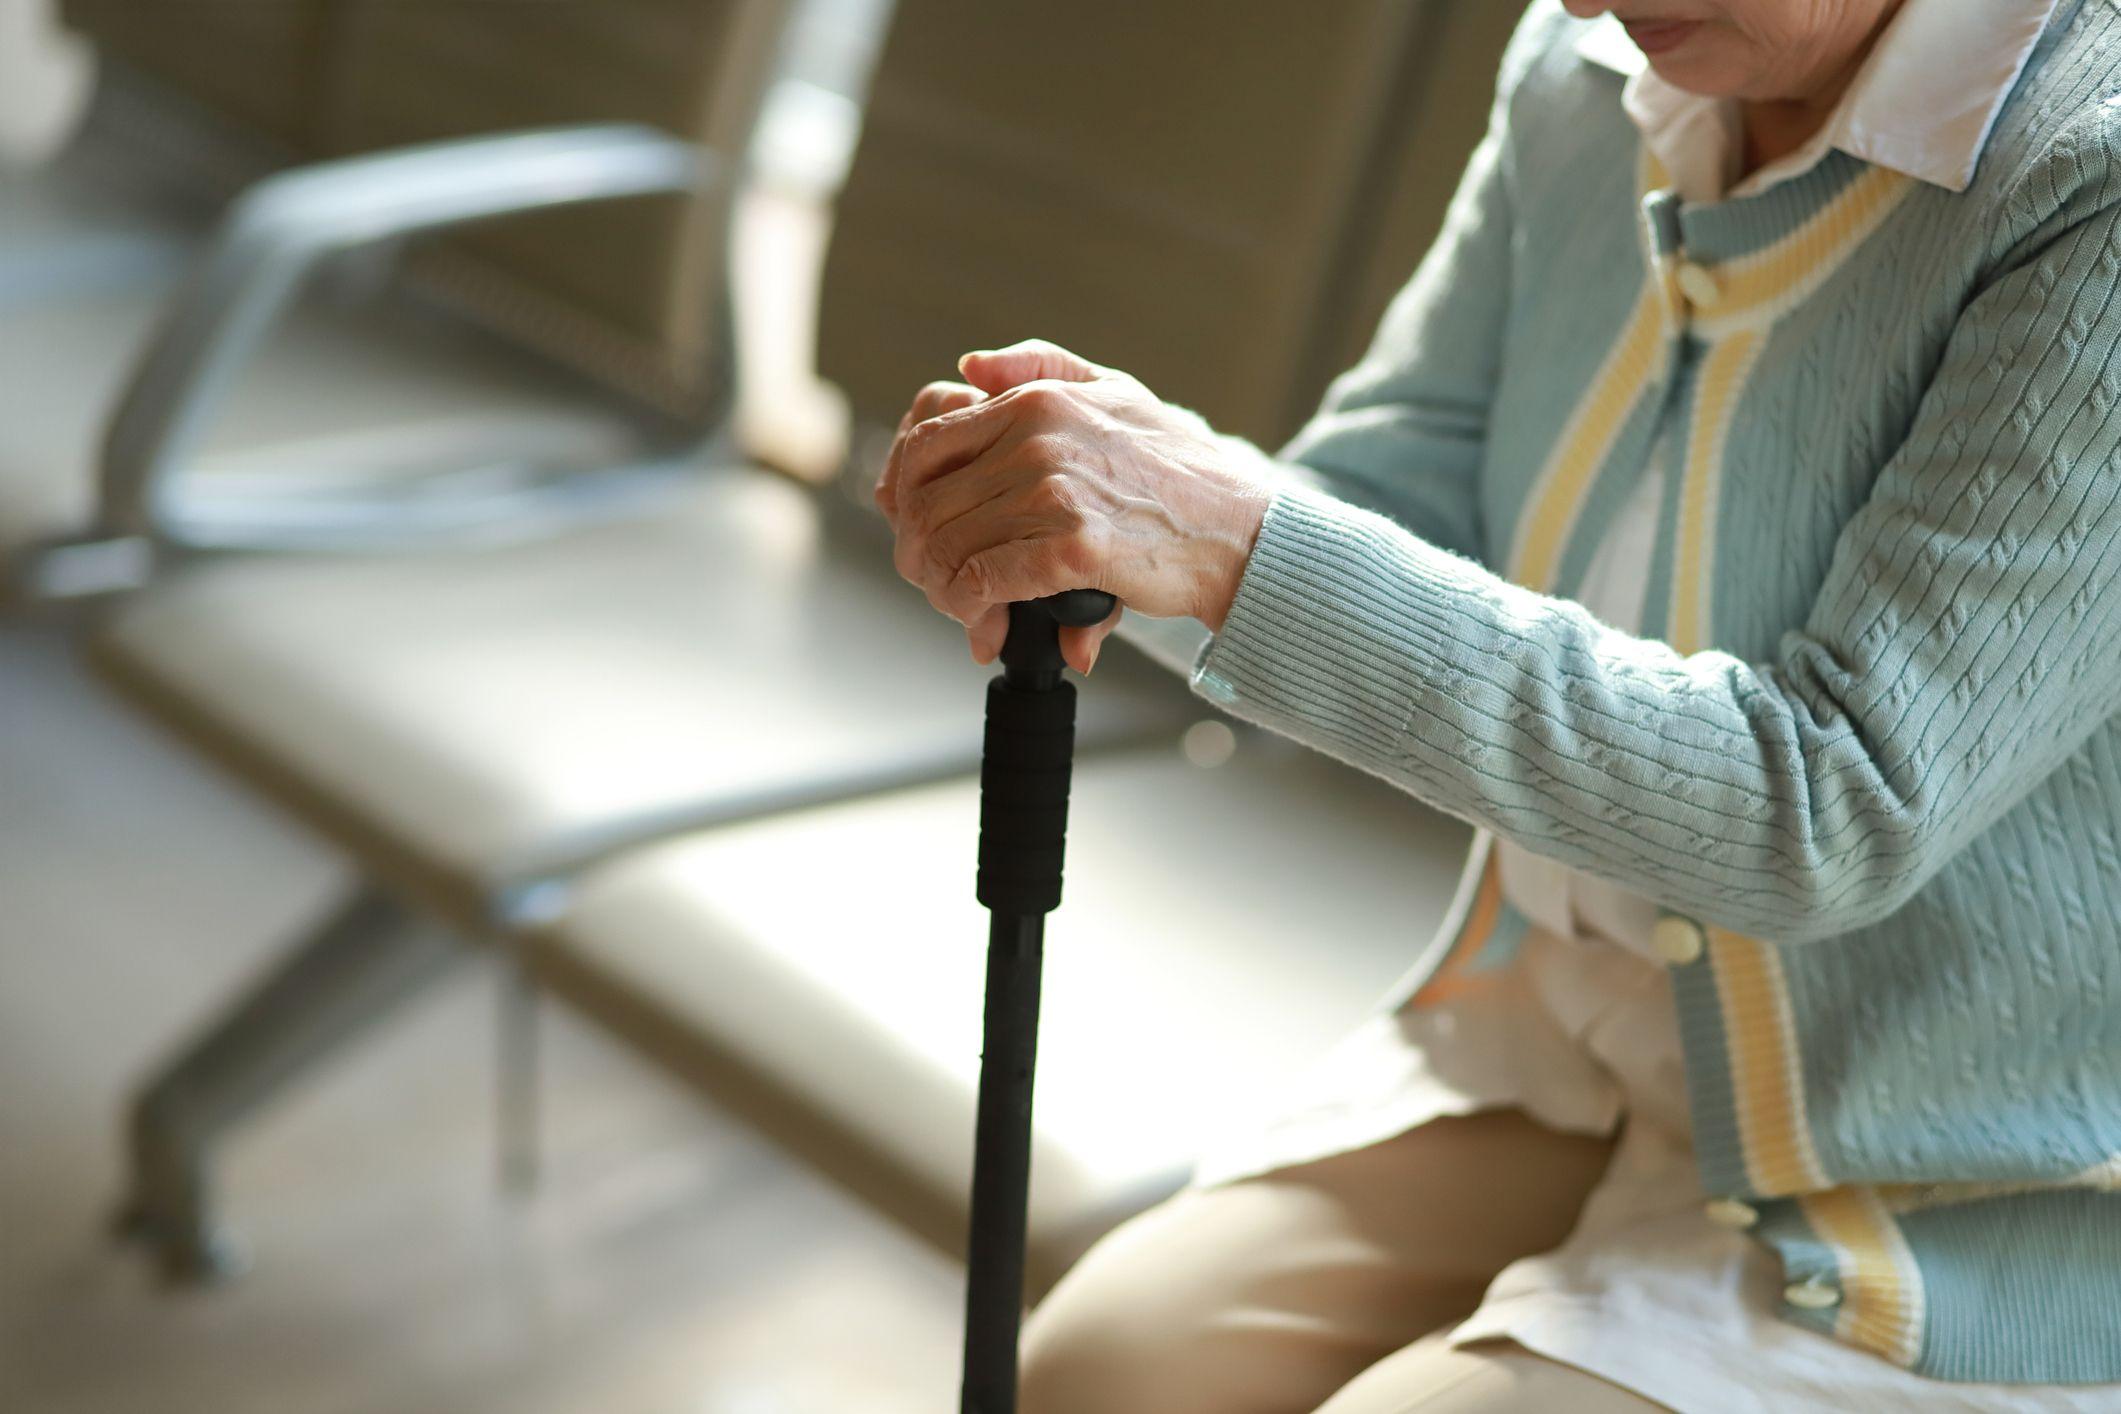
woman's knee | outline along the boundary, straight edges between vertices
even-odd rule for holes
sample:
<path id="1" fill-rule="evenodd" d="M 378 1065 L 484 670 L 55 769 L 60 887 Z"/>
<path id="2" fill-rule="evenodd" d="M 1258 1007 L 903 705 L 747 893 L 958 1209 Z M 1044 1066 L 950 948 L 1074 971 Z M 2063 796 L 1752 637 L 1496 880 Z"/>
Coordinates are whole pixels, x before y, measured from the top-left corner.
<path id="1" fill-rule="evenodd" d="M 1025 1332 L 1022 1351 L 1020 1407 L 1024 1414 L 1133 1414 L 1194 1407 L 1173 1401 L 1186 1387 L 1190 1359 L 1157 1318 L 1137 1311 L 1124 1288 L 1107 1292 L 1102 1282 L 1079 1291 L 1059 1287 L 1036 1311 Z"/>
<path id="2" fill-rule="evenodd" d="M 1240 1414 L 1283 1407 L 1260 1400 L 1260 1383 L 1283 1385 L 1287 1353 L 1261 1331 L 1249 1331 L 1239 1309 L 1246 1277 L 1231 1266 L 1245 1250 L 1245 1240 L 1226 1220 L 1229 1203 L 1214 1194 L 1186 1194 L 1122 1226 L 1087 1254 L 1033 1312 L 1022 1343 L 1022 1414 Z"/>
<path id="3" fill-rule="evenodd" d="M 1029 1322 L 1023 1345 L 1023 1414 L 1252 1414 L 1310 1407 L 1366 1362 L 1315 1281 L 1290 1268 L 1322 1239 L 1302 1217 L 1303 1205 L 1254 1185 L 1187 1193 L 1123 1226 L 1095 1247 L 1042 1303 Z"/>
<path id="4" fill-rule="evenodd" d="M 1196 1309 L 1188 1268 L 1186 1218 L 1158 1209 L 1133 1220 L 1093 1248 L 1038 1306 L 1025 1329 L 1022 1353 L 1022 1414 L 1129 1414 L 1209 1408 L 1202 1391 L 1203 1367 L 1213 1365 L 1198 1348 L 1202 1328 L 1213 1326 L 1212 1315 Z M 1189 1205 L 1190 1195 L 1173 1202 Z"/>

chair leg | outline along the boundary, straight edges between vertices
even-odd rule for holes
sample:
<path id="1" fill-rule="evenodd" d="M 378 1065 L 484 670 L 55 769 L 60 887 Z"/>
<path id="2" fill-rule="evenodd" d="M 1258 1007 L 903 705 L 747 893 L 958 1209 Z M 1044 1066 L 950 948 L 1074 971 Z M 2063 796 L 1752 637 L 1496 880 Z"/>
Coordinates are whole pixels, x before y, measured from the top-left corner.
<path id="1" fill-rule="evenodd" d="M 211 1175 L 215 1147 L 245 1116 L 439 977 L 467 952 L 459 943 L 434 928 L 416 925 L 398 904 L 365 886 L 256 982 L 137 1094 L 130 1116 L 131 1184 L 121 1230 L 152 1248 L 170 1279 L 212 1282 L 232 1276 L 241 1264 L 214 1211 Z"/>

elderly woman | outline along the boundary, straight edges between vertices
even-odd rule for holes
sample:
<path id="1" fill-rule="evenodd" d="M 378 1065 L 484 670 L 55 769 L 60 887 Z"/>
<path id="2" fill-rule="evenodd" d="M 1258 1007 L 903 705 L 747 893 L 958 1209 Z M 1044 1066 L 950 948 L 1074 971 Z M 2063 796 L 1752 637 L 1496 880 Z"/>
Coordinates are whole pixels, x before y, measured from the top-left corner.
<path id="1" fill-rule="evenodd" d="M 1439 240 L 1358 365 L 1278 462 L 1213 432 L 1127 376 L 1044 344 L 973 355 L 914 406 L 878 487 L 905 573 L 992 658 L 1011 602 L 1088 584 L 1148 616 L 1195 616 L 1214 632 L 1192 668 L 1195 691 L 1482 827 L 1433 966 L 1343 1045 L 1274 1120 L 1207 1162 L 1191 1189 L 1107 1238 L 1049 1297 L 1026 1334 L 1025 1405 L 1035 1414 L 1489 1411 L 2121 1408 L 2121 292 L 2121 8 L 2105 0 L 1539 0 L 1504 59 L 1493 117 Z M 1069 639 L 1070 661 L 1087 673 L 1110 623 Z"/>

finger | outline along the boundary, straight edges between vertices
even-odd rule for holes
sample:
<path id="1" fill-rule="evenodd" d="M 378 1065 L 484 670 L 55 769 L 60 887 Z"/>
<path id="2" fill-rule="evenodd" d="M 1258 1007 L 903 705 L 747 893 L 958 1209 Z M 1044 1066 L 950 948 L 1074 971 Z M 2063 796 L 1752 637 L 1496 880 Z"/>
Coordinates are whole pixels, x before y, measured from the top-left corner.
<path id="1" fill-rule="evenodd" d="M 991 607 L 966 629 L 974 661 L 983 665 L 992 663 L 999 655 L 1005 643 L 1009 626 L 1009 610 L 1005 604 Z"/>
<path id="2" fill-rule="evenodd" d="M 1018 541 L 1050 540 L 1055 536 L 1052 524 L 1034 516 L 994 511 L 960 527 L 946 535 L 929 537 L 916 560 L 902 551 L 896 563 L 900 575 L 921 588 L 934 609 L 969 626 L 993 603 L 1009 600 L 986 600 L 968 590 L 960 579 L 968 562 L 995 547 Z"/>
<path id="3" fill-rule="evenodd" d="M 908 492 L 902 497 L 893 564 L 902 577 L 923 584 L 938 557 L 944 558 L 952 572 L 966 555 L 1004 538 L 984 522 L 1006 509 L 1000 502 L 1013 504 L 1016 513 L 1006 518 L 1012 534 L 1038 528 L 1050 534 L 1056 527 L 1053 521 L 1030 519 L 1034 508 L 1024 502 L 1021 492 L 1041 478 L 1040 469 L 1019 464 L 1021 459 L 990 453 Z M 977 512 L 980 519 L 966 523 Z"/>
<path id="4" fill-rule="evenodd" d="M 964 466 L 992 448 L 1008 434 L 1023 401 L 1023 394 L 987 397 L 981 401 L 914 424 L 899 441 L 892 493 L 901 505 L 907 503 L 916 489 L 933 479 Z"/>
<path id="5" fill-rule="evenodd" d="M 1104 640 L 1117 630 L 1123 611 L 1123 606 L 1116 604 L 1112 614 L 1098 624 L 1085 627 L 1062 627 L 1060 631 L 1060 644 L 1064 658 L 1069 665 L 1085 676 L 1091 672 Z"/>
<path id="6" fill-rule="evenodd" d="M 1049 456 L 1031 439 L 1012 435 L 972 460 L 907 489 L 901 497 L 903 529 L 916 534 L 936 535 L 966 515 L 1005 498 L 1027 498 L 1024 509 L 1040 504 L 1058 515 L 1073 505 L 1073 491 L 1063 492 L 1048 485 L 1042 493 L 1036 488 L 1057 478 Z"/>
<path id="7" fill-rule="evenodd" d="M 916 397 L 908 415 L 911 424 L 916 423 L 984 401 L 988 395 L 978 388 L 967 384 L 952 381 L 937 381 L 926 385 Z"/>
<path id="8" fill-rule="evenodd" d="M 929 574 L 923 585 L 936 609 L 966 624 L 974 623 L 993 606 L 1040 598 L 1071 588 L 1096 587 L 1083 565 L 1081 549 L 1072 541 L 1038 533 L 1047 528 L 1034 522 L 1016 527 L 1005 521 L 995 524 L 996 542 L 969 555 L 955 570 L 931 557 Z"/>
<path id="9" fill-rule="evenodd" d="M 1033 338 L 999 350 L 984 350 L 967 353 L 959 360 L 959 370 L 966 380 L 989 394 L 997 394 L 1021 384 L 1042 379 L 1076 382 L 1091 381 L 1108 375 L 1109 371 L 1049 341 Z"/>
<path id="10" fill-rule="evenodd" d="M 898 470 L 906 434 L 915 426 L 930 419 L 983 401 L 987 395 L 978 389 L 962 383 L 939 381 L 928 384 L 918 393 L 899 423 L 893 443 L 873 490 L 874 499 L 887 518 L 896 521 L 898 507 Z"/>
<path id="11" fill-rule="evenodd" d="M 907 433 L 914 424 L 909 407 L 908 413 L 902 416 L 892 443 L 872 489 L 873 501 L 895 528 L 898 518 L 898 501 L 896 491 L 899 466 Z"/>

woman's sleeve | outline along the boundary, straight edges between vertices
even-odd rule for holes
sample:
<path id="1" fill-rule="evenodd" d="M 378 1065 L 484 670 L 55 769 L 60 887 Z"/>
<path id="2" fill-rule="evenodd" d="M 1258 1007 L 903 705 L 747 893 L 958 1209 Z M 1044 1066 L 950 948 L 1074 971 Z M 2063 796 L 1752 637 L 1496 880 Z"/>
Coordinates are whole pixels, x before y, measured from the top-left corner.
<path id="1" fill-rule="evenodd" d="M 1531 18 L 1505 58 L 1487 133 L 1469 161 L 1438 236 L 1410 282 L 1394 297 L 1363 359 L 1335 381 L 1318 411 L 1279 456 L 1298 482 L 1395 519 L 1430 542 L 1476 559 L 1482 554 L 1477 489 L 1493 386 L 1498 373 L 1510 278 L 1511 210 L 1507 176 L 1507 110 L 1519 68 L 1544 40 Z"/>
<path id="2" fill-rule="evenodd" d="M 1809 619 L 1761 663 L 1709 650 L 1691 655 L 1604 627 L 1576 604 L 1526 591 L 1384 518 L 1299 486 L 1278 494 L 1223 629 L 1196 665 L 1194 689 L 1238 714 L 1298 738 L 1523 845 L 1727 928 L 1789 941 L 1829 937 L 1891 914 L 1943 863 L 2068 758 L 2121 704 L 2121 312 L 2116 293 L 2121 221 L 2110 206 L 2080 218 L 1979 294 L 1962 315 L 1909 434 L 1842 535 Z"/>

